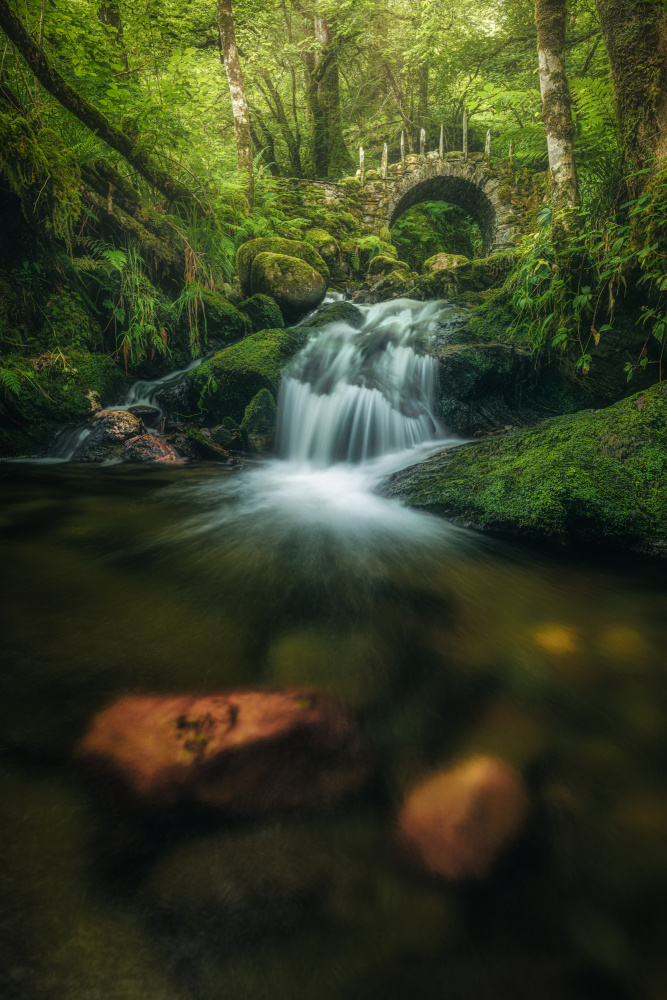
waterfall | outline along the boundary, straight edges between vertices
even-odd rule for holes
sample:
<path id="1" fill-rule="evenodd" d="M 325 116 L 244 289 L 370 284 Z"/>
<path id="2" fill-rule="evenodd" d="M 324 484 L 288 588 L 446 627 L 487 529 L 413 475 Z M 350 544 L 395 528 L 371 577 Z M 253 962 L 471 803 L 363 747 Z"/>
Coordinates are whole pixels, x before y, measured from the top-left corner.
<path id="1" fill-rule="evenodd" d="M 323 467 L 339 462 L 362 462 L 411 448 L 440 436 L 443 431 L 433 412 L 433 397 L 436 374 L 436 358 L 420 352 L 434 335 L 443 303 L 438 302 L 418 303 L 407 300 L 397 300 L 369 307 L 362 307 L 363 323 L 360 328 L 345 322 L 334 322 L 315 335 L 288 367 L 284 375 L 279 401 L 278 454 L 288 460 Z"/>

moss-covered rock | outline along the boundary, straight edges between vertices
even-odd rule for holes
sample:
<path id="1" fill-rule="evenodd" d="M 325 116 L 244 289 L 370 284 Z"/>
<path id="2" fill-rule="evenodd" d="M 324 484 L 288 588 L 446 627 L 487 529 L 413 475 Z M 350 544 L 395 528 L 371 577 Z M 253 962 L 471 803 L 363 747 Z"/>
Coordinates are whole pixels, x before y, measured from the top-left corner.
<path id="1" fill-rule="evenodd" d="M 349 301 L 339 301 L 337 302 L 329 303 L 321 307 L 314 316 L 302 324 L 301 328 L 318 329 L 336 322 L 343 322 L 357 329 L 363 326 L 365 319 L 363 312 Z"/>
<path id="2" fill-rule="evenodd" d="M 215 291 L 203 290 L 202 296 L 206 319 L 207 338 L 209 342 L 229 342 L 243 338 L 253 332 L 251 318 L 237 308 L 223 295 Z"/>
<path id="3" fill-rule="evenodd" d="M 304 313 L 317 307 L 326 295 L 327 280 L 314 267 L 300 259 L 282 254 L 265 252 L 258 255 L 253 262 L 251 276 L 251 287 L 253 294 L 259 293 L 269 295 L 275 299 L 284 317 L 295 320 Z"/>
<path id="4" fill-rule="evenodd" d="M 251 320 L 253 333 L 264 329 L 281 328 L 285 326 L 282 314 L 275 300 L 270 296 L 262 294 L 256 294 L 244 301 L 238 308 Z"/>
<path id="5" fill-rule="evenodd" d="M 304 239 L 314 247 L 330 267 L 338 263 L 340 256 L 340 248 L 338 242 L 330 233 L 323 229 L 319 228 L 312 228 L 305 232 Z"/>
<path id="6" fill-rule="evenodd" d="M 368 276 L 373 277 L 390 273 L 397 270 L 408 272 L 410 271 L 409 265 L 404 262 L 383 254 L 378 254 L 370 262 L 368 268 Z"/>
<path id="7" fill-rule="evenodd" d="M 658 385 L 600 411 L 587 411 L 550 419 L 536 427 L 505 436 L 491 437 L 478 444 L 452 449 L 396 475 L 383 492 L 421 510 L 444 515 L 459 523 L 489 531 L 547 541 L 612 543 L 663 554 L 667 551 L 667 386 Z"/>
<path id="8" fill-rule="evenodd" d="M 430 273 L 442 270 L 451 270 L 470 261 L 466 256 L 462 255 L 443 253 L 439 253 L 425 260 L 423 267 L 423 273 Z"/>
<path id="9" fill-rule="evenodd" d="M 262 389 L 251 401 L 247 407 L 241 425 L 241 432 L 245 447 L 248 451 L 261 454 L 268 453 L 273 449 L 277 417 L 277 407 L 273 395 L 266 389 Z"/>
<path id="10" fill-rule="evenodd" d="M 190 414 L 198 410 L 205 414 L 210 422 L 223 422 L 227 416 L 240 423 L 251 400 L 263 389 L 268 389 L 275 398 L 279 389 L 282 368 L 303 345 L 307 337 L 306 331 L 278 329 L 260 331 L 221 351 L 188 373 L 185 389 Z"/>
<path id="11" fill-rule="evenodd" d="M 329 276 L 329 269 L 320 254 L 309 243 L 275 237 L 254 239 L 243 244 L 237 252 L 236 261 L 237 272 L 243 292 L 247 295 L 254 292 L 251 285 L 251 273 L 254 261 L 258 255 L 265 253 L 284 255 L 296 258 L 308 264 L 328 282 Z"/>
<path id="12" fill-rule="evenodd" d="M 63 424 L 76 423 L 86 418 L 91 412 L 117 400 L 128 383 L 128 379 L 110 356 L 73 348 L 44 353 L 36 358 L 29 359 L 18 356 L 5 356 L 0 358 L 0 378 L 6 391 L 0 394 L 0 457 L 38 453 Z"/>

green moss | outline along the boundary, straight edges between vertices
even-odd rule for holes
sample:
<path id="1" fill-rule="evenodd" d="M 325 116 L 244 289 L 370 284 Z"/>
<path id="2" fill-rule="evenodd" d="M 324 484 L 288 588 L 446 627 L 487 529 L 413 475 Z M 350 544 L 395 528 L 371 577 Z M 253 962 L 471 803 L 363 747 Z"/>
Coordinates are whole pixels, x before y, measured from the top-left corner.
<path id="1" fill-rule="evenodd" d="M 251 401 L 246 408 L 241 425 L 241 432 L 245 447 L 250 451 L 261 454 L 270 452 L 273 447 L 277 417 L 277 408 L 275 400 L 271 392 L 263 388 Z"/>
<path id="2" fill-rule="evenodd" d="M 234 421 L 241 422 L 248 404 L 262 389 L 268 389 L 275 398 L 279 388 L 282 368 L 303 345 L 308 334 L 299 330 L 271 329 L 257 332 L 236 344 L 217 353 L 187 375 L 186 391 L 191 413 L 201 409 L 211 422 L 223 422 L 225 417 L 231 417 Z"/>
<path id="3" fill-rule="evenodd" d="M 404 271 L 409 273 L 409 265 L 404 262 L 383 254 L 379 254 L 370 261 L 368 268 L 368 274 L 372 276 L 389 273 L 393 271 Z"/>
<path id="4" fill-rule="evenodd" d="M 258 255 L 253 262 L 251 276 L 251 287 L 254 293 L 265 294 L 274 297 L 284 317 L 294 320 L 318 306 L 325 296 L 327 284 L 326 280 L 314 267 L 300 259 L 282 254 L 265 252 Z"/>
<path id="5" fill-rule="evenodd" d="M 409 505 L 450 517 L 455 521 L 483 529 L 524 536 L 528 538 L 560 541 L 611 542 L 641 547 L 656 552 L 667 551 L 667 524 L 664 513 L 667 506 L 667 386 L 659 385 L 598 412 L 587 411 L 551 419 L 532 429 L 458 448 L 400 474 L 386 490 L 389 495 L 402 498 Z"/>
<path id="6" fill-rule="evenodd" d="M 284 322 L 281 311 L 274 299 L 270 296 L 262 294 L 257 294 L 241 303 L 239 308 L 251 321 L 253 333 L 263 329 L 284 327 Z"/>
<path id="7" fill-rule="evenodd" d="M 243 244 L 237 252 L 236 265 L 241 286 L 245 294 L 251 294 L 251 274 L 253 263 L 257 256 L 263 253 L 279 254 L 294 257 L 308 264 L 322 275 L 325 280 L 329 280 L 329 268 L 319 253 L 308 243 L 274 237 L 251 240 Z"/>
<path id="8" fill-rule="evenodd" d="M 323 305 L 314 316 L 302 325 L 301 329 L 318 329 L 336 322 L 344 322 L 357 329 L 362 328 L 364 321 L 364 313 L 350 302 L 340 301 Z"/>
<path id="9" fill-rule="evenodd" d="M 110 356 L 103 354 L 93 354 L 80 349 L 65 349 L 47 353 L 33 360 L 18 356 L 5 356 L 0 359 L 0 397 L 3 401 L 0 410 L 0 455 L 7 457 L 18 454 L 32 454 L 40 450 L 62 424 L 75 423 L 86 418 L 92 410 L 116 401 L 129 381 Z M 14 376 L 15 391 L 7 388 L 7 375 L 3 380 L 3 372 Z"/>
<path id="10" fill-rule="evenodd" d="M 248 335 L 252 332 L 252 323 L 250 318 L 230 303 L 226 297 L 215 291 L 203 290 L 202 297 L 206 316 L 207 332 L 208 338 L 229 341 L 237 340 Z"/>
<path id="11" fill-rule="evenodd" d="M 101 349 L 103 345 L 100 325 L 92 317 L 79 298 L 66 287 L 52 291 L 41 311 L 44 321 L 37 339 L 45 346 L 68 346 L 84 348 L 88 350 Z"/>

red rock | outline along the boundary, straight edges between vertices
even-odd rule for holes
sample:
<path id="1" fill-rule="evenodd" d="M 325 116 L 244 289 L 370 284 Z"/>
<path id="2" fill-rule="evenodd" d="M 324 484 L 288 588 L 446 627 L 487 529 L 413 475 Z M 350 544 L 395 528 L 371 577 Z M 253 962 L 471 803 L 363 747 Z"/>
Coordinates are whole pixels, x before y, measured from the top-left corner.
<path id="1" fill-rule="evenodd" d="M 100 410 L 92 417 L 96 428 L 102 426 L 105 438 L 120 441 L 132 436 L 140 435 L 145 432 L 144 424 L 140 417 L 128 411 L 122 410 Z"/>
<path id="2" fill-rule="evenodd" d="M 237 692 L 196 697 L 188 695 L 126 696 L 98 714 L 76 752 L 100 794 L 109 794 L 143 809 L 166 810 L 198 804 L 240 813 L 257 813 L 273 808 L 304 806 L 325 806 L 359 787 L 367 773 L 365 757 L 356 727 L 339 703 L 330 695 L 305 688 L 270 692 L 257 691 Z"/>
<path id="3" fill-rule="evenodd" d="M 453 880 L 485 877 L 503 850 L 521 829 L 528 812 L 529 802 L 523 779 L 517 770 L 499 758 L 477 754 L 448 769 L 435 774 L 416 785 L 408 795 L 399 813 L 398 832 L 400 840 L 419 864 L 432 872 Z"/>
<path id="4" fill-rule="evenodd" d="M 162 438 L 152 434 L 144 434 L 132 437 L 125 441 L 123 446 L 127 453 L 125 457 L 128 461 L 142 462 L 179 463 L 183 461 L 174 447 Z"/>

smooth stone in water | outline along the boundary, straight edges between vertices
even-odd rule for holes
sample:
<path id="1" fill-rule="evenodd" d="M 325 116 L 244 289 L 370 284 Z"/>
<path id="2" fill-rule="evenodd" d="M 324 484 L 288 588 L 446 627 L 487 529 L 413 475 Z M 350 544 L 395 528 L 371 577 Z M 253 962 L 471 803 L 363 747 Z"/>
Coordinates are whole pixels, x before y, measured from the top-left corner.
<path id="1" fill-rule="evenodd" d="M 330 695 L 307 688 L 274 691 L 243 691 L 197 697 L 190 695 L 145 695 L 124 697 L 97 715 L 75 753 L 92 780 L 94 792 L 141 810 L 171 810 L 196 804 L 239 814 L 256 814 L 272 809 L 296 807 L 326 807 L 360 787 L 367 774 L 366 755 L 356 727 L 339 702 Z"/>
<path id="2" fill-rule="evenodd" d="M 131 462 L 157 462 L 167 464 L 179 463 L 183 461 L 174 446 L 170 444 L 164 439 L 152 434 L 143 434 L 129 439 L 123 443 L 124 459 Z"/>
<path id="3" fill-rule="evenodd" d="M 528 813 L 529 801 L 523 779 L 517 770 L 496 756 L 475 755 L 418 783 L 409 793 L 401 808 L 398 820 L 398 835 L 401 842 L 419 864 L 431 872 L 452 880 L 471 878 L 481 879 L 487 876 L 505 847 L 512 841 L 521 829 Z"/>

